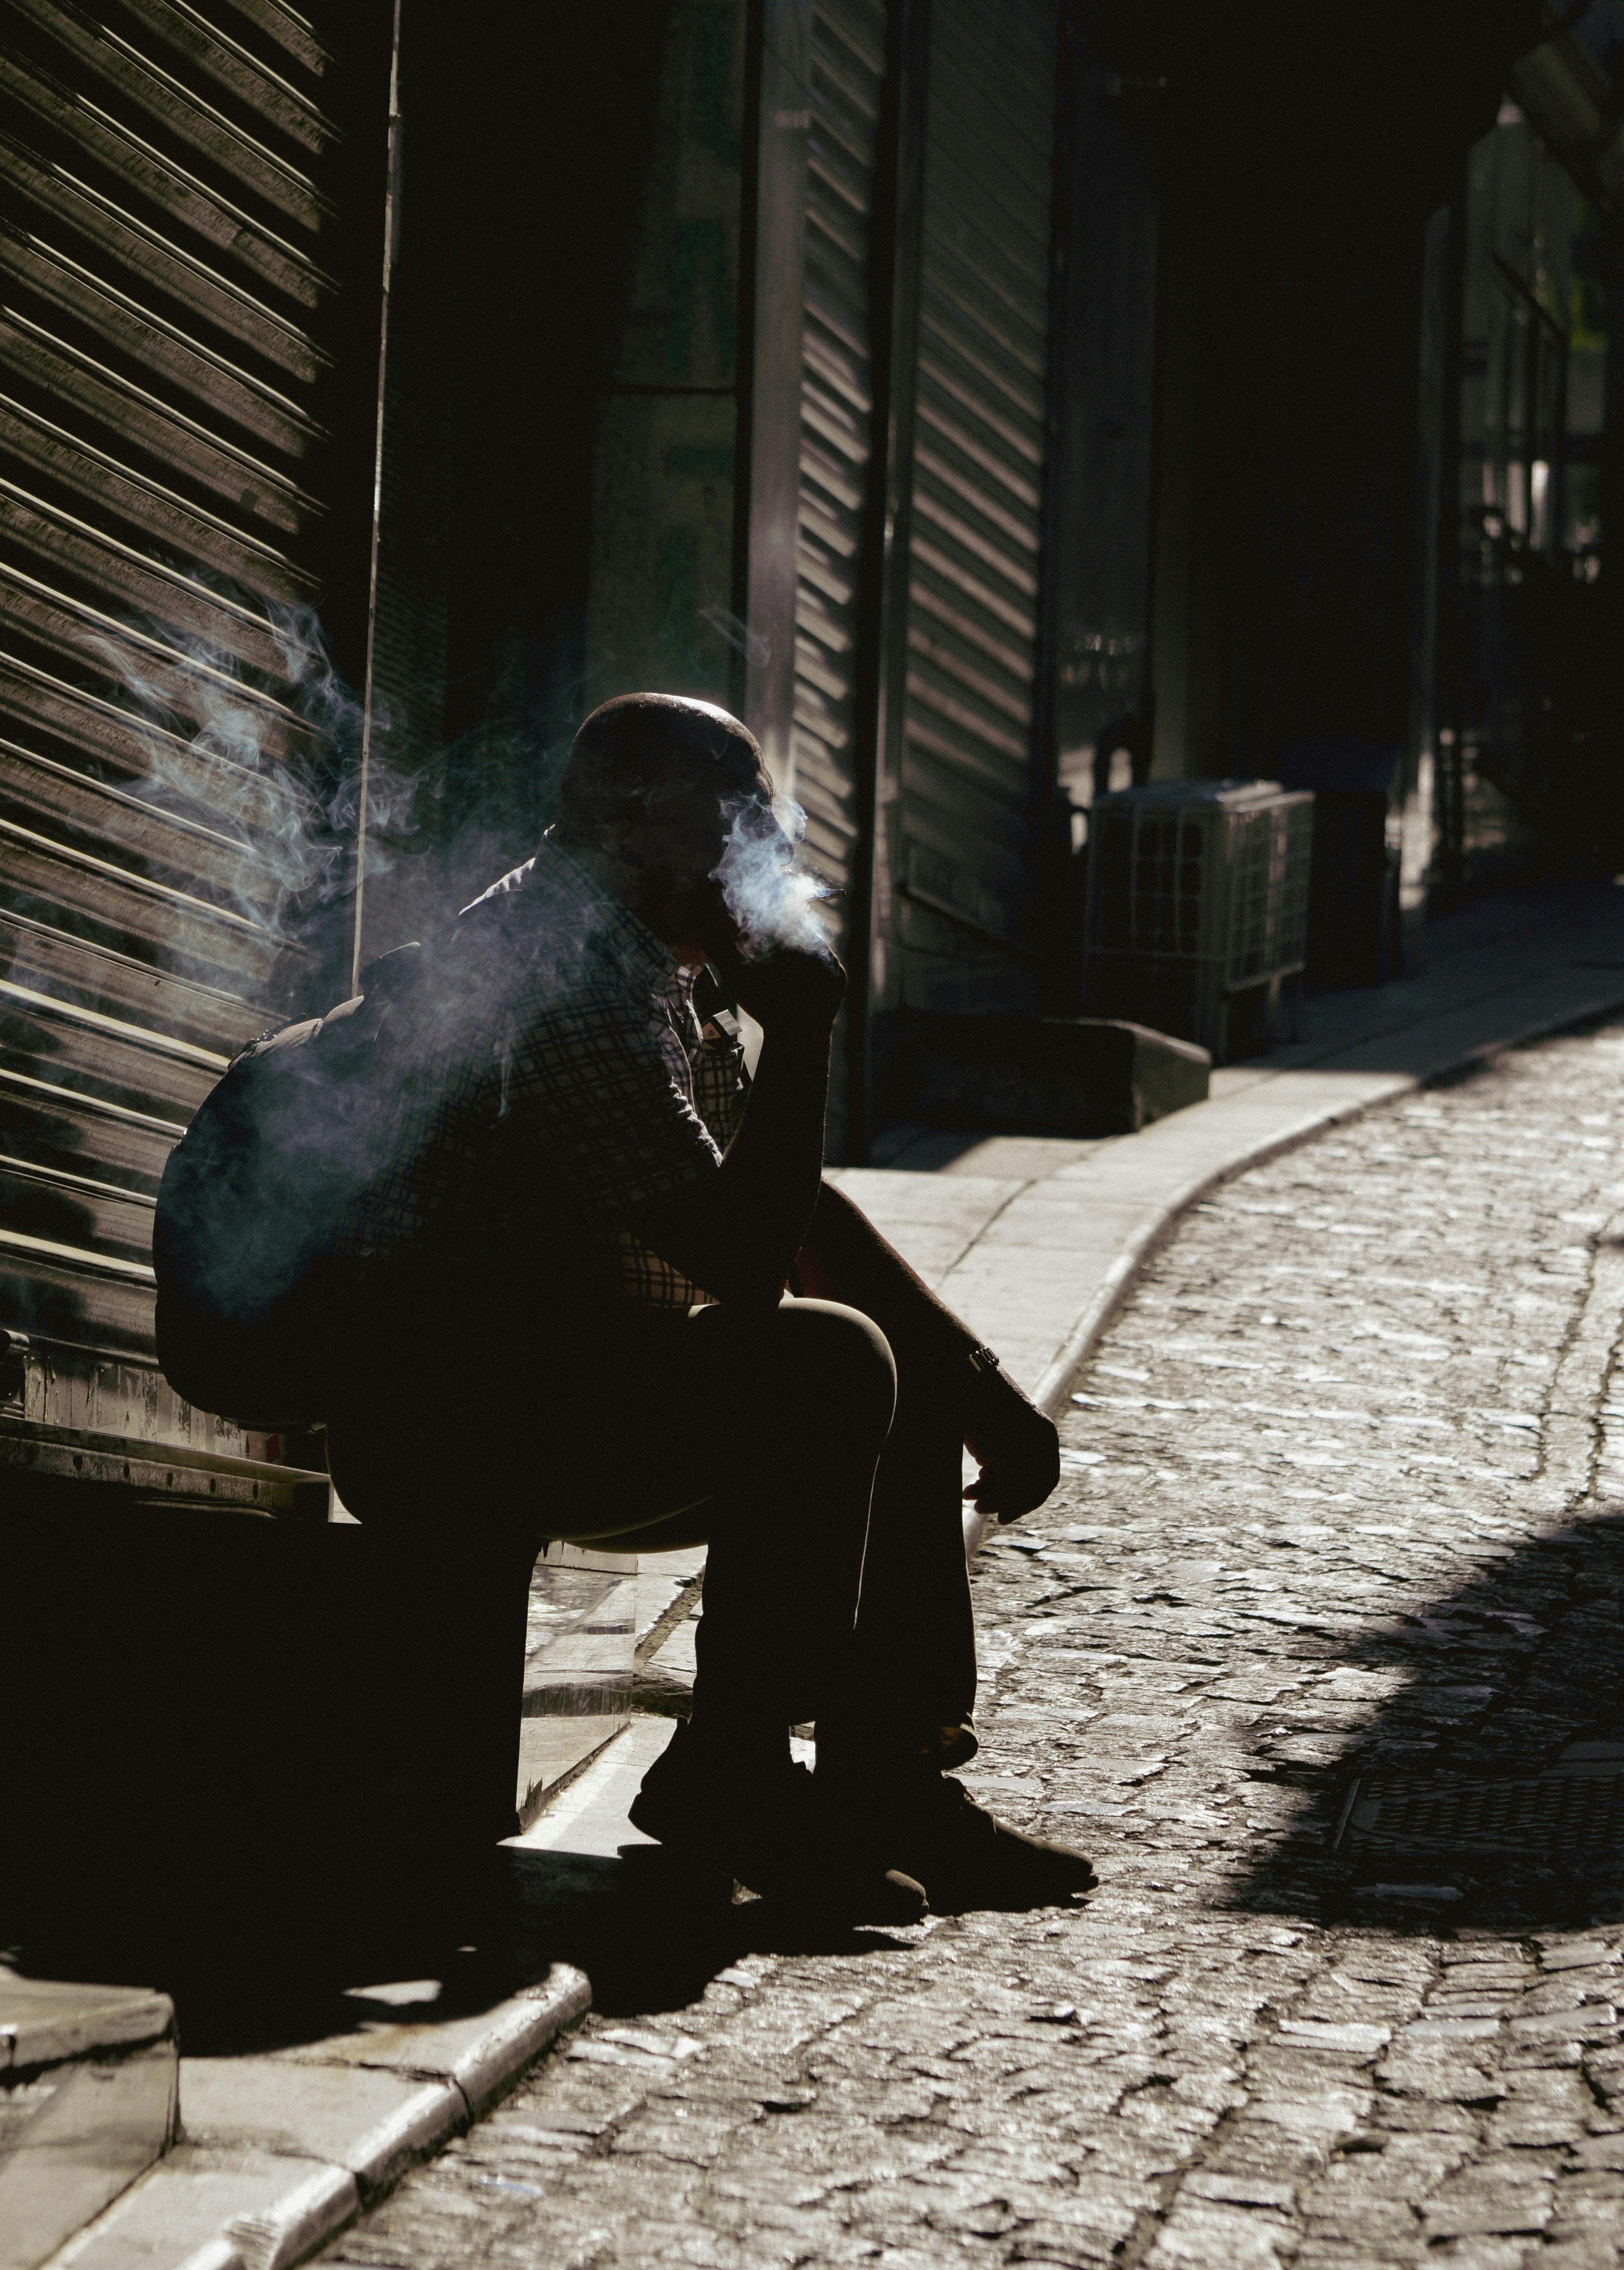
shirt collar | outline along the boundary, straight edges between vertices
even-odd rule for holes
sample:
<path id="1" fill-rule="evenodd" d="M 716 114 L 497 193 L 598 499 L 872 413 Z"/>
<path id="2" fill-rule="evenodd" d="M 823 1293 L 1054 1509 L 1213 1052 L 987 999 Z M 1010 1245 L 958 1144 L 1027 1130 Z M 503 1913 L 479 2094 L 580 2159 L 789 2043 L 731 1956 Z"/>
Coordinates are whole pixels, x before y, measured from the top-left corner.
<path id="1" fill-rule="evenodd" d="M 634 978 L 646 984 L 652 994 L 686 1004 L 690 1001 L 697 973 L 679 963 L 646 923 L 557 842 L 550 828 L 545 835 L 535 862 L 536 879 L 546 882 L 553 896 L 567 900 L 585 919 L 585 926 L 597 946 L 607 948 Z"/>

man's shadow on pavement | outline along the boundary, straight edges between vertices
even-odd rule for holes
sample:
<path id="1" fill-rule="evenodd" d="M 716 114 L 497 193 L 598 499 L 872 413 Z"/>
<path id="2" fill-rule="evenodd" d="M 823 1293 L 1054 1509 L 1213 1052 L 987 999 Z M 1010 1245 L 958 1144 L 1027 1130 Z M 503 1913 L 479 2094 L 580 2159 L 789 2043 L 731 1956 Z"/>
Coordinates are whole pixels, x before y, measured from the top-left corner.
<path id="1" fill-rule="evenodd" d="M 1251 1777 L 1302 1791 L 1305 1803 L 1284 1836 L 1254 1864 L 1229 1897 L 1233 1906 L 1434 1935 L 1465 1925 L 1498 1929 L 1574 1927 L 1624 1918 L 1624 1779 L 1596 1749 L 1618 1744 L 1617 1770 L 1624 1777 L 1624 1509 L 1600 1504 L 1483 1563 L 1474 1576 L 1421 1610 L 1375 1625 L 1351 1643 L 1305 1628 L 1297 1648 L 1322 1662 L 1320 1708 L 1303 1697 L 1261 1740 Z M 1420 1813 L 1432 1811 L 1432 1791 L 1455 1789 L 1454 1823 L 1435 1817 L 1418 1833 L 1416 1807 L 1396 1836 L 1375 1805 L 1394 1783 L 1427 1785 Z M 1592 1833 L 1583 1844 L 1551 1825 L 1557 1811 L 1572 1820 L 1576 1778 Z M 1367 1715 L 1359 1687 L 1390 1681 L 1396 1672 L 1404 1680 Z M 1462 1812 L 1477 1814 L 1479 1825 L 1461 1833 Z M 1526 1786 L 1556 1770 L 1558 1782 Z M 1532 1801 L 1544 1793 L 1543 1825 Z"/>
<path id="2" fill-rule="evenodd" d="M 157 1987 L 173 1994 L 186 2053 L 238 2056 L 341 2037 L 377 2024 L 434 2023 L 475 2016 L 567 1962 L 587 1972 L 599 2014 L 649 2015 L 692 2007 L 717 1976 L 751 1952 L 865 1955 L 904 1943 L 878 1928 L 818 1928 L 750 1896 L 686 1896 L 679 1881 L 609 1858 L 495 1847 L 451 1882 L 409 1869 L 368 1871 L 363 1853 L 333 1848 L 320 1878 L 328 1895 L 295 1907 L 286 1880 L 214 1875 L 204 1896 L 161 1914 L 121 1906 L 115 1883 L 79 1902 L 60 1894 L 18 1930 L 0 1925 L 16 1970 L 39 1977 Z"/>
<path id="3" fill-rule="evenodd" d="M 752 1897 L 687 1897 L 679 1881 L 654 1865 L 637 1867 L 600 1856 L 515 1849 L 508 1851 L 515 1902 L 515 1947 L 523 1967 L 540 1977 L 550 1961 L 568 1961 L 585 1971 L 592 1983 L 594 2010 L 610 2015 L 651 2014 L 686 2008 L 698 2000 L 714 1978 L 749 1954 L 782 1953 L 864 1955 L 907 1943 L 882 1928 L 819 1924 L 782 1913 L 772 1903 Z"/>

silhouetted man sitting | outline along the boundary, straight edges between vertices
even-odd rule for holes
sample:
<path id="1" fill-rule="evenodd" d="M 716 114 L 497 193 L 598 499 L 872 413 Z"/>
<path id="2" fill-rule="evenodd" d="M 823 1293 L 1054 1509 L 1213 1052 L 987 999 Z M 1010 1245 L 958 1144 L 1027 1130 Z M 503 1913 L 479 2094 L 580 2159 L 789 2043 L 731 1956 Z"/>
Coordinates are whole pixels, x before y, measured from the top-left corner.
<path id="1" fill-rule="evenodd" d="M 645 1778 L 631 1818 L 672 1851 L 725 1869 L 757 1890 L 878 1918 L 916 1914 L 923 1891 L 939 1909 L 1061 1900 L 1094 1881 L 1083 1856 L 999 1827 L 950 1775 L 974 1754 L 975 1645 L 960 1517 L 963 1446 L 980 1462 L 975 1505 L 1007 1521 L 1042 1503 L 1059 1475 L 1056 1429 L 821 1171 L 831 1038 L 845 976 L 793 903 L 792 856 L 753 738 L 726 712 L 696 701 L 641 694 L 605 703 L 579 730 L 560 788 L 557 820 L 537 854 L 465 909 L 445 951 L 440 1035 L 404 1059 L 392 1098 L 394 1160 L 352 1230 L 352 1258 L 375 1273 L 372 1356 L 330 1425 L 333 1473 L 347 1506 L 441 1556 L 447 1589 L 501 1593 L 509 1623 L 486 1627 L 510 1687 L 525 1577 L 543 1543 L 561 1538 L 644 1554 L 708 1544 L 692 1716 Z M 753 1016 L 766 1036 L 747 1091 L 726 998 Z M 816 1721 L 816 1776 L 791 1766 L 789 1729 Z"/>

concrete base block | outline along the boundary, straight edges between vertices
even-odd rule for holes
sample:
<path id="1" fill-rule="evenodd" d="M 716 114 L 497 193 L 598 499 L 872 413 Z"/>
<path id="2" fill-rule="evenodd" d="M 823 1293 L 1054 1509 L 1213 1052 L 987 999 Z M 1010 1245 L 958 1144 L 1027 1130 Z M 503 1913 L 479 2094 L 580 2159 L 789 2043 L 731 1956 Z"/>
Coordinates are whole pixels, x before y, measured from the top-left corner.
<path id="1" fill-rule="evenodd" d="M 343 1970 L 389 1928 L 425 1932 L 476 1907 L 490 1849 L 515 1827 L 526 1599 L 522 1580 L 499 1585 L 400 1552 L 360 1525 L 307 1526 L 236 1514 L 167 1510 L 130 1523 L 87 1495 L 57 1519 L 0 1512 L 10 1607 L 6 1736 L 0 1747 L 0 1942 L 22 1946 L 31 1968 L 56 1974 L 93 1962 L 124 1977 L 240 1977 L 246 1949 L 257 1968 L 320 1962 Z M 348 1894 L 336 1914 L 330 1888 L 337 1877 Z"/>
<path id="2" fill-rule="evenodd" d="M 1129 1132 L 1207 1096 L 1212 1060 L 1205 1050 L 1134 1024 L 1118 1020 L 976 1017 L 903 1012 L 897 1018 L 886 1077 L 887 1102 L 894 1118 L 930 1125 L 1034 1136 L 1091 1137 Z"/>

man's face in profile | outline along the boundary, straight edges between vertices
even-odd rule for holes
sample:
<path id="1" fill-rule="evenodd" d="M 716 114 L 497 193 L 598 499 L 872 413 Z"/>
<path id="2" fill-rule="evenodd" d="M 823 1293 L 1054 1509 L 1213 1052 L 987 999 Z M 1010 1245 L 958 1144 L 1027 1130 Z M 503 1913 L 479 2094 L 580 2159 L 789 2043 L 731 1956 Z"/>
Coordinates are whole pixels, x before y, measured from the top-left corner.
<path id="1" fill-rule="evenodd" d="M 739 929 L 725 903 L 723 878 L 719 872 L 736 834 L 751 842 L 782 842 L 787 859 L 794 850 L 773 811 L 774 785 L 759 760 L 745 760 L 718 763 L 710 777 L 654 800 L 635 842 L 634 862 L 647 881 L 647 919 L 681 961 L 697 965 L 735 941 Z"/>

